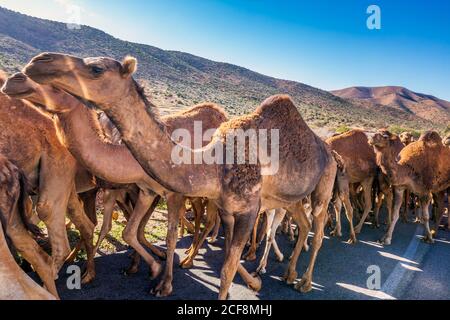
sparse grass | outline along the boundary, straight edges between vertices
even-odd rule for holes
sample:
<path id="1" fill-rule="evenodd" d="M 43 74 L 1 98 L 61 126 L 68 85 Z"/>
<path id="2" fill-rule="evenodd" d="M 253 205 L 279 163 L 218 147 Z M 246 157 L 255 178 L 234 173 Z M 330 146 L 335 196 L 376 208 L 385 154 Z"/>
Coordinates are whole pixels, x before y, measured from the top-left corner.
<path id="1" fill-rule="evenodd" d="M 387 129 L 391 132 L 398 135 L 404 132 L 410 132 L 415 138 L 419 138 L 422 132 L 414 129 L 406 128 L 396 125 L 392 125 Z"/>
<path id="2" fill-rule="evenodd" d="M 338 128 L 336 128 L 335 132 L 339 134 L 345 133 L 351 130 L 351 128 L 345 125 L 343 125 L 339 126 Z"/>

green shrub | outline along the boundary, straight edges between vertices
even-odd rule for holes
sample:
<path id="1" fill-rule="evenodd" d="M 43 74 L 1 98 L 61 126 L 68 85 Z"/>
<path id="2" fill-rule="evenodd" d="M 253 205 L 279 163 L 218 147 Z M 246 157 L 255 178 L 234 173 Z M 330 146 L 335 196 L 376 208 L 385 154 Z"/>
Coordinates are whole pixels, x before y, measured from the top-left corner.
<path id="1" fill-rule="evenodd" d="M 345 133 L 351 130 L 351 128 L 345 125 L 343 125 L 339 126 L 338 128 L 336 128 L 335 132 L 339 134 Z"/>

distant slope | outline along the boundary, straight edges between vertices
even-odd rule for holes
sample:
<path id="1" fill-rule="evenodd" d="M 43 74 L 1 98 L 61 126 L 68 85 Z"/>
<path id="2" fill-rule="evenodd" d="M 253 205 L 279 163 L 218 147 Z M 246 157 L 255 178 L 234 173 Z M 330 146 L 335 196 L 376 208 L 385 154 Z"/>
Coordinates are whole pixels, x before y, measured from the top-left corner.
<path id="1" fill-rule="evenodd" d="M 362 101 L 371 103 L 382 106 L 387 106 L 398 110 L 407 112 L 424 119 L 443 124 L 450 123 L 450 102 L 439 99 L 433 96 L 414 92 L 403 87 L 393 86 L 385 86 L 383 87 L 352 87 L 340 90 L 330 91 L 334 94 L 342 98 Z"/>
<path id="2" fill-rule="evenodd" d="M 129 54 L 139 58 L 139 70 L 137 76 L 147 87 L 153 101 L 167 111 L 186 107 L 202 101 L 211 101 L 223 105 L 232 116 L 251 111 L 270 95 L 280 93 L 286 93 L 292 96 L 306 121 L 313 126 L 336 127 L 342 125 L 369 127 L 380 127 L 392 124 L 423 129 L 435 126 L 432 122 L 418 117 L 414 114 L 394 108 L 379 108 L 380 112 L 374 112 L 367 105 L 338 97 L 328 92 L 298 82 L 275 79 L 234 65 L 212 61 L 186 53 L 162 50 L 152 46 L 132 43 L 117 39 L 99 30 L 85 26 L 78 30 L 69 30 L 65 24 L 23 15 L 0 7 L 0 67 L 9 72 L 19 71 L 28 60 L 38 53 L 44 51 L 62 52 L 82 56 L 109 56 L 120 59 Z"/>

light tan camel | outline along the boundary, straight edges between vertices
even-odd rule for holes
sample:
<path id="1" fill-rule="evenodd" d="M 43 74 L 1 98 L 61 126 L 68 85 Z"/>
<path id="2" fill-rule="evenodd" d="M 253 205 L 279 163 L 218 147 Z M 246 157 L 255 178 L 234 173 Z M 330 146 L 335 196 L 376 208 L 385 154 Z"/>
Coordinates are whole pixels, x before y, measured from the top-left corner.
<path id="1" fill-rule="evenodd" d="M 46 225 L 52 250 L 52 258 L 41 256 L 29 245 L 19 248 L 19 250 L 34 267 L 48 290 L 57 297 L 54 280 L 70 251 L 65 225 L 66 210 L 69 217 L 80 231 L 82 239 L 87 243 L 92 243 L 92 235 L 93 225 L 84 212 L 83 205 L 77 194 L 88 190 L 95 186 L 92 180 L 92 176 L 87 175 L 85 171 L 80 169 L 75 160 L 58 139 L 52 119 L 40 112 L 29 103 L 0 94 L 0 152 L 18 167 L 25 175 L 30 186 L 30 192 L 38 195 L 36 202 L 36 211 L 39 217 Z M 15 230 L 14 234 L 10 234 L 6 225 L 6 231 L 16 247 L 28 237 L 28 233 L 22 229 Z M 2 85 L 6 77 L 0 73 L 0 85 Z M 42 261 L 50 261 L 49 265 L 44 266 Z"/>
<path id="2" fill-rule="evenodd" d="M 426 230 L 424 241 L 433 242 L 432 235 L 429 225 L 429 206 L 431 199 L 431 193 L 438 193 L 450 187 L 450 149 L 444 146 L 438 134 L 434 131 L 430 131 L 423 134 L 419 140 L 408 145 L 398 155 L 394 146 L 394 141 L 398 138 L 386 130 L 381 130 L 368 141 L 373 146 L 377 157 L 377 162 L 384 174 L 388 176 L 392 185 L 395 186 L 395 200 L 392 221 L 386 234 L 382 240 L 386 244 L 390 244 L 392 239 L 392 235 L 399 216 L 399 211 L 402 203 L 403 191 L 407 188 L 419 197 L 422 211 L 423 222 Z M 438 221 L 439 221 L 443 210 L 440 210 Z"/>
<path id="3" fill-rule="evenodd" d="M 402 132 L 399 136 L 401 142 L 406 146 L 415 141 L 415 139 L 411 132 L 407 132 L 406 130 L 406 132 Z"/>
<path id="4" fill-rule="evenodd" d="M 26 195 L 25 184 L 17 167 L 0 154 L 0 300 L 55 300 L 55 297 L 34 282 L 17 264 L 9 250 L 3 230 L 3 223 L 4 221 L 13 228 L 24 228 L 21 218 L 24 214 L 24 202 Z M 27 245 L 24 241 L 22 245 Z M 42 250 L 36 245 L 38 250 Z"/>
<path id="5" fill-rule="evenodd" d="M 336 225 L 332 235 L 341 236 L 341 230 L 340 213 L 343 204 L 344 206 L 347 218 L 350 224 L 350 236 L 349 243 L 356 243 L 356 237 L 355 233 L 360 233 L 368 215 L 372 207 L 372 186 L 376 172 L 376 166 L 375 155 L 372 148 L 367 141 L 367 136 L 364 131 L 355 129 L 346 133 L 329 138 L 325 142 L 336 152 L 342 157 L 345 169 L 341 174 L 338 174 L 337 185 L 337 195 L 334 205 L 336 216 Z M 362 186 L 364 195 L 364 212 L 357 226 L 353 229 L 353 209 L 350 200 L 350 184 L 359 184 Z"/>
<path id="6" fill-rule="evenodd" d="M 284 207 L 291 211 L 300 226 L 307 219 L 299 213 L 298 206 L 306 195 L 312 194 L 312 202 L 315 233 L 309 267 L 296 287 L 305 292 L 312 289 L 312 275 L 317 255 L 322 243 L 327 207 L 330 200 L 337 166 L 330 150 L 305 123 L 291 99 L 283 95 L 271 96 L 253 113 L 226 122 L 217 130 L 211 143 L 201 149 L 181 148 L 187 159 L 210 159 L 214 151 L 226 153 L 226 145 L 235 146 L 228 149 L 229 164 L 217 164 L 220 159 L 209 164 L 174 163 L 172 153 L 178 146 L 170 137 L 167 126 L 156 114 L 156 107 L 148 101 L 132 76 L 137 66 L 136 59 L 128 57 L 122 63 L 109 58 L 90 58 L 82 59 L 64 54 L 46 53 L 36 57 L 25 67 L 24 72 L 38 83 L 50 83 L 71 93 L 96 103 L 99 108 L 105 112 L 121 132 L 123 141 L 147 173 L 154 179 L 169 190 L 192 197 L 203 197 L 213 200 L 219 208 L 226 235 L 226 254 L 221 273 L 220 299 L 225 299 L 232 281 L 237 270 L 252 288 L 260 289 L 261 280 L 250 275 L 240 263 L 241 254 L 260 210 Z M 268 172 L 271 164 L 267 155 L 254 153 L 246 143 L 244 164 L 239 164 L 236 152 L 236 137 L 228 134 L 237 129 L 245 130 L 252 129 L 279 133 L 280 143 L 270 143 L 270 147 L 279 147 L 278 171 Z M 295 269 L 296 263 L 307 234 L 301 233 L 285 276 L 291 284 L 297 276 Z M 176 241 L 176 230 L 181 210 L 169 210 L 169 249 L 173 248 Z M 249 160 L 257 156 L 256 164 Z"/>
<path id="7" fill-rule="evenodd" d="M 64 137 L 65 144 L 74 156 L 88 171 L 106 181 L 118 184 L 136 184 L 140 189 L 137 204 L 123 233 L 124 240 L 134 248 L 146 261 L 152 267 L 153 277 L 158 276 L 160 266 L 146 251 L 139 240 L 138 234 L 139 226 L 154 202 L 156 193 L 167 197 L 169 210 L 174 207 L 184 211 L 185 205 L 185 198 L 171 193 L 147 175 L 125 145 L 113 145 L 103 139 L 96 112 L 87 108 L 80 100 L 61 90 L 47 85 L 38 85 L 22 73 L 18 73 L 8 79 L 2 88 L 3 92 L 11 96 L 19 96 L 39 105 L 43 105 L 47 111 L 57 114 L 61 128 L 60 132 Z M 211 104 L 203 104 L 164 119 L 166 123 L 170 128 L 176 129 L 193 127 L 192 134 L 194 133 L 194 121 L 201 121 L 204 129 L 216 129 L 226 118 L 224 113 L 218 106 Z M 161 283 L 159 295 L 169 295 L 172 290 L 171 280 L 172 276 L 171 266 L 172 262 L 168 261 L 166 265 L 166 273 Z M 98 240 L 102 241 L 108 231 L 101 234 Z M 99 241 L 94 249 L 94 255 L 98 247 Z M 214 211 L 214 207 L 210 206 L 209 210 Z M 107 221 L 111 222 L 111 217 L 107 217 Z"/>

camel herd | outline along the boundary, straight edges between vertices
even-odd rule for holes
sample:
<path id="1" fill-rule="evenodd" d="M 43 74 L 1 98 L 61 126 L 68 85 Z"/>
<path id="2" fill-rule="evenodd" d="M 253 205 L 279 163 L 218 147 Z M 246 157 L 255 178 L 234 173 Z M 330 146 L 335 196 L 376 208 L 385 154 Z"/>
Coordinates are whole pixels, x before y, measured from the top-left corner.
<path id="1" fill-rule="evenodd" d="M 173 265 L 179 222 L 185 222 L 186 201 L 191 202 L 195 216 L 193 243 L 181 263 L 182 268 L 191 268 L 198 251 L 212 230 L 214 240 L 222 224 L 225 240 L 225 257 L 220 276 L 219 299 L 225 299 L 237 271 L 252 290 L 259 290 L 262 284 L 258 273 L 265 273 L 271 246 L 281 262 L 284 257 L 274 240 L 279 225 L 294 239 L 293 225 L 297 226 L 298 236 L 283 280 L 302 292 L 311 291 L 315 263 L 324 237 L 325 227 L 335 222 L 331 235 L 341 236 L 341 210 L 343 206 L 350 228 L 349 243 L 355 243 L 373 209 L 373 225 L 380 226 L 378 215 L 384 200 L 388 211 L 387 232 L 381 241 L 386 245 L 391 244 L 397 219 L 406 219 L 410 207 L 418 206 L 416 216 L 423 223 L 425 230 L 424 240 L 431 243 L 444 213 L 444 199 L 450 189 L 450 135 L 443 139 L 434 131 L 425 132 L 416 142 L 408 132 L 397 136 L 384 129 L 374 133 L 354 130 L 322 140 L 308 127 L 289 96 L 278 95 L 268 98 L 251 114 L 230 119 L 219 105 L 204 103 L 172 115 L 160 117 L 156 106 L 151 103 L 133 77 L 137 67 L 137 60 L 129 56 L 121 62 L 105 57 L 83 59 L 65 54 L 43 53 L 32 59 L 21 72 L 9 77 L 0 73 L 0 126 L 0 299 L 58 299 L 55 279 L 64 264 L 73 261 L 78 250 L 85 248 L 87 255 L 86 270 L 82 278 L 83 285 L 95 280 L 95 255 L 102 241 L 111 229 L 113 207 L 119 205 L 127 221 L 122 237 L 134 250 L 132 263 L 127 272 L 136 273 L 141 256 L 149 266 L 152 279 L 161 278 L 153 293 L 159 297 L 172 294 Z M 271 175 L 264 174 L 265 163 L 259 153 L 257 162 L 250 161 L 247 155 L 243 162 L 199 164 L 174 164 L 171 157 L 173 148 L 178 144 L 170 137 L 174 131 L 181 128 L 194 134 L 196 122 L 202 122 L 202 131 L 216 129 L 214 135 L 200 147 L 187 142 L 183 147 L 190 157 L 202 156 L 227 144 L 229 130 L 279 130 L 279 170 Z M 168 214 L 167 247 L 164 251 L 152 245 L 145 237 L 145 227 L 161 197 L 167 201 Z M 256 273 L 249 273 L 241 263 L 243 250 L 250 240 L 251 245 L 244 258 L 252 260 L 263 235 L 267 235 L 264 253 Z M 45 289 L 34 282 L 19 268 L 11 253 L 17 252 L 31 265 L 42 281 Z M 302 251 L 310 248 L 307 239 L 311 230 L 313 234 L 309 266 L 297 283 L 297 261 Z M 96 218 L 96 194 L 103 189 L 103 221 L 98 241 L 93 243 Z M 80 233 L 80 241 L 71 253 L 66 229 L 66 215 Z M 46 226 L 51 255 L 44 251 L 35 239 L 43 236 L 37 225 L 41 220 Z M 436 207 L 434 226 L 430 227 L 430 204 Z M 354 227 L 353 219 L 360 212 L 358 224 Z M 251 153 L 250 147 L 245 145 L 245 155 Z M 204 217 L 206 226 L 201 230 L 200 225 Z"/>

